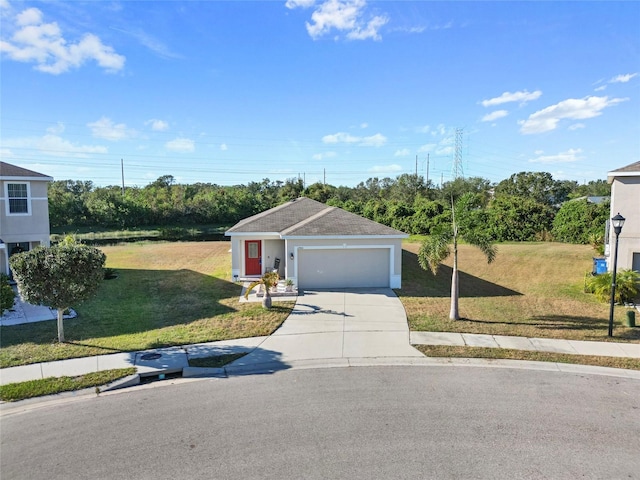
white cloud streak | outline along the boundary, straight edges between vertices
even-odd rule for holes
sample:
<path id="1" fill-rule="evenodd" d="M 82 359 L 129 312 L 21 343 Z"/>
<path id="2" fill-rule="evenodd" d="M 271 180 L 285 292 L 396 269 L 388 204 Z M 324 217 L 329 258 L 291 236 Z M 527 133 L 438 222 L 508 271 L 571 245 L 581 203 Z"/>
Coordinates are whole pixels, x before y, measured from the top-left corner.
<path id="1" fill-rule="evenodd" d="M 171 141 L 170 141 L 165 144 L 165 148 L 172 151 L 179 152 L 187 153 L 195 151 L 195 145 L 193 140 L 185 138 L 177 138 Z"/>
<path id="2" fill-rule="evenodd" d="M 378 173 L 397 172 L 402 170 L 401 166 L 397 164 L 390 164 L 392 165 L 380 166 L 375 166 L 369 169 L 369 172 L 374 173 Z"/>
<path id="3" fill-rule="evenodd" d="M 579 155 L 582 153 L 582 150 L 578 148 L 579 149 L 570 149 L 565 152 L 561 152 L 555 155 L 540 155 L 537 157 L 529 160 L 529 162 L 534 163 L 554 164 L 559 163 L 568 163 L 575 162 L 583 158 Z"/>
<path id="4" fill-rule="evenodd" d="M 106 117 L 103 117 L 98 120 L 87 125 L 91 130 L 94 137 L 112 141 L 121 141 L 135 136 L 135 131 L 128 129 L 126 125 L 122 123 L 120 124 L 114 124 L 112 120 Z"/>
<path id="5" fill-rule="evenodd" d="M 500 105 L 506 103 L 514 102 L 518 102 L 521 104 L 525 104 L 530 101 L 538 99 L 542 94 L 541 90 L 537 90 L 533 92 L 529 92 L 526 90 L 521 91 L 513 92 L 504 92 L 501 96 L 482 101 L 481 104 L 485 107 Z"/>
<path id="6" fill-rule="evenodd" d="M 497 110 L 486 115 L 480 120 L 483 122 L 490 122 L 507 116 L 509 111 L 505 110 Z"/>
<path id="7" fill-rule="evenodd" d="M 151 119 L 147 121 L 146 120 L 145 125 L 150 125 L 152 130 L 155 131 L 165 131 L 169 129 L 169 124 L 165 121 L 157 119 Z"/>
<path id="8" fill-rule="evenodd" d="M 387 143 L 387 138 L 383 135 L 379 133 L 375 134 L 376 135 L 362 137 L 356 136 L 343 132 L 339 132 L 335 134 L 325 135 L 322 139 L 323 143 L 328 144 L 337 144 L 341 143 L 350 144 L 354 144 L 360 146 L 368 146 L 379 147 Z"/>
<path id="9" fill-rule="evenodd" d="M 622 74 L 612 78 L 609 82 L 610 83 L 626 83 L 630 81 L 630 80 L 638 75 L 638 73 L 633 73 L 629 74 Z"/>
<path id="10" fill-rule="evenodd" d="M 104 45 L 96 35 L 87 32 L 77 43 L 70 42 L 65 39 L 57 23 L 44 23 L 42 12 L 36 8 L 29 8 L 15 16 L 13 28 L 15 31 L 10 40 L 0 39 L 0 51 L 14 61 L 29 63 L 35 63 L 35 69 L 42 72 L 57 75 L 68 71 L 73 68 L 78 68 L 88 61 L 93 60 L 102 68 L 111 73 L 121 70 L 125 63 L 125 57 L 116 53 L 111 46 Z"/>
<path id="11" fill-rule="evenodd" d="M 520 132 L 524 134 L 531 134 L 547 132 L 556 129 L 561 119 L 569 119 L 578 120 L 592 118 L 601 115 L 603 110 L 606 108 L 627 100 L 626 98 L 614 98 L 610 99 L 606 96 L 601 97 L 593 96 L 580 99 L 568 99 L 555 104 L 531 114 L 527 120 L 522 120 L 518 122 L 521 127 Z"/>

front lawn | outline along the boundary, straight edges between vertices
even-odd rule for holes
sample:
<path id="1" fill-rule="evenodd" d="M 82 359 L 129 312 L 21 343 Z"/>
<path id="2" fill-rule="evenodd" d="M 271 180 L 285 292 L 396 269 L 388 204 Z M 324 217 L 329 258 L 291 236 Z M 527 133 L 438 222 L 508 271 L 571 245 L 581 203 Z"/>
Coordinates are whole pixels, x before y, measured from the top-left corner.
<path id="1" fill-rule="evenodd" d="M 411 330 L 471 333 L 571 339 L 576 340 L 609 341 L 608 332 L 609 305 L 598 302 L 593 295 L 583 292 L 585 273 L 591 272 L 594 250 L 588 246 L 553 243 L 533 243 L 499 244 L 496 260 L 490 265 L 479 250 L 467 245 L 459 246 L 459 257 L 460 321 L 449 321 L 451 273 L 451 259 L 441 266 L 437 276 L 421 269 L 416 259 L 420 243 L 405 243 L 403 251 L 403 270 L 402 289 L 397 292 L 405 307 Z M 614 341 L 640 341 L 640 328 L 623 327 L 626 307 L 616 306 Z"/>
<path id="2" fill-rule="evenodd" d="M 118 278 L 104 281 L 97 296 L 81 305 L 73 306 L 79 314 L 77 318 L 65 321 L 66 343 L 57 344 L 56 321 L 48 321 L 0 328 L 0 368 L 61 359 L 238 338 L 268 335 L 276 329 L 290 313 L 293 303 L 279 302 L 269 311 L 264 310 L 259 303 L 238 303 L 242 286 L 231 282 L 229 242 L 179 242 L 175 243 L 137 243 L 101 248 L 107 256 L 107 267 L 116 269 Z"/>

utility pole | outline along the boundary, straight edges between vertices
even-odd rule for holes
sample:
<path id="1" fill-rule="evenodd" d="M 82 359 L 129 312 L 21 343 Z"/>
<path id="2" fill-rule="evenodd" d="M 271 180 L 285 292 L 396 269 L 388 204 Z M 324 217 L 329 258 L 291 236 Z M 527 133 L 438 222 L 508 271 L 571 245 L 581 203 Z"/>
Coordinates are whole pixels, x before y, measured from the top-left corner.
<path id="1" fill-rule="evenodd" d="M 429 153 L 427 154 L 426 167 L 426 182 L 427 190 L 429 187 Z"/>
<path id="2" fill-rule="evenodd" d="M 326 168 L 324 168 L 323 171 L 323 185 L 326 185 Z"/>
<path id="3" fill-rule="evenodd" d="M 124 171 L 123 160 L 121 157 L 121 169 L 122 187 L 122 196 L 126 195 L 125 194 L 125 190 L 124 175 Z"/>

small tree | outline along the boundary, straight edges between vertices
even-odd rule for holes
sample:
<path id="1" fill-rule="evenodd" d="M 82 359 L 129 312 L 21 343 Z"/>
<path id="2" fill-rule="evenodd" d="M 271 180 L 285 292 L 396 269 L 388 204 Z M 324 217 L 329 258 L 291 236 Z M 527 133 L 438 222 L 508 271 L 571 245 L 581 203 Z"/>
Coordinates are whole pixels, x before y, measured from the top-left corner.
<path id="1" fill-rule="evenodd" d="M 458 237 L 479 248 L 486 256 L 488 263 L 492 262 L 497 254 L 497 250 L 488 237 L 480 232 L 479 227 L 474 220 L 472 212 L 481 213 L 474 204 L 474 194 L 465 194 L 455 203 L 452 198 L 451 222 L 451 230 L 428 237 L 421 245 L 418 255 L 419 264 L 425 270 L 429 269 L 435 275 L 438 269 L 439 264 L 451 254 L 451 243 L 453 247 L 453 267 L 451 289 L 451 303 L 449 319 L 454 320 L 459 320 L 458 251 Z M 457 221 L 457 216 L 466 217 L 463 222 Z M 483 221 L 482 217 L 475 220 Z"/>
<path id="2" fill-rule="evenodd" d="M 105 254 L 97 248 L 76 243 L 72 238 L 68 237 L 61 244 L 51 247 L 39 247 L 33 250 L 14 255 L 10 258 L 10 265 L 13 271 L 19 292 L 23 299 L 29 303 L 46 305 L 57 309 L 57 318 L 58 338 L 59 342 L 64 342 L 64 336 L 63 315 L 65 310 L 78 302 L 88 299 L 96 293 L 103 279 L 103 269 L 106 258 Z"/>
<path id="3" fill-rule="evenodd" d="M 272 305 L 272 301 L 270 293 L 270 288 L 277 285 L 279 280 L 279 276 L 277 272 L 273 271 L 269 272 L 265 272 L 260 279 L 253 282 L 248 286 L 245 292 L 245 298 L 248 298 L 249 294 L 253 288 L 259 285 L 264 285 L 265 293 L 262 302 L 263 307 L 269 309 Z"/>

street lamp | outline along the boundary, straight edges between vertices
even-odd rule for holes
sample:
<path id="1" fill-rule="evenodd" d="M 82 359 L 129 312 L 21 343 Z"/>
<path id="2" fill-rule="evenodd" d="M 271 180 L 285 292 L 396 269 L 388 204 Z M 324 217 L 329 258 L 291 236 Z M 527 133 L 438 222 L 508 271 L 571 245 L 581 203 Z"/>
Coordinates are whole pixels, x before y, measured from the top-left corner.
<path id="1" fill-rule="evenodd" d="M 615 245 L 615 250 L 613 264 L 613 272 L 611 288 L 611 297 L 610 310 L 608 334 L 609 338 L 613 336 L 613 323 L 614 309 L 616 285 L 617 264 L 619 235 L 626 220 L 619 213 L 611 219 L 613 228 L 616 236 Z"/>

